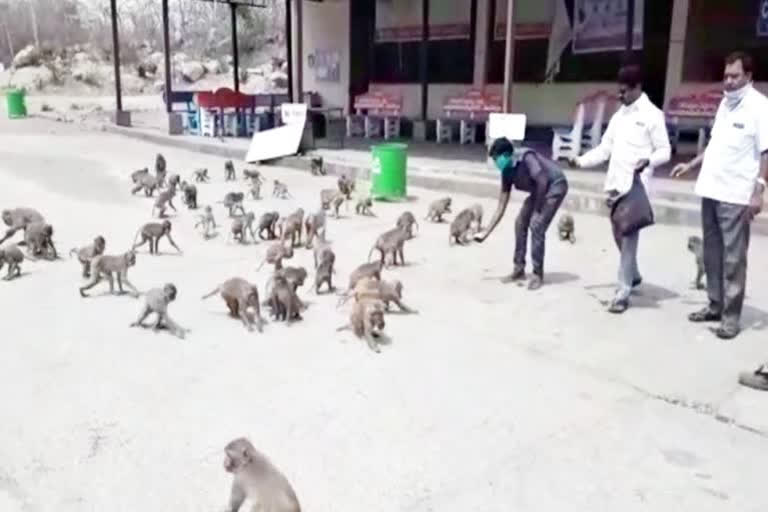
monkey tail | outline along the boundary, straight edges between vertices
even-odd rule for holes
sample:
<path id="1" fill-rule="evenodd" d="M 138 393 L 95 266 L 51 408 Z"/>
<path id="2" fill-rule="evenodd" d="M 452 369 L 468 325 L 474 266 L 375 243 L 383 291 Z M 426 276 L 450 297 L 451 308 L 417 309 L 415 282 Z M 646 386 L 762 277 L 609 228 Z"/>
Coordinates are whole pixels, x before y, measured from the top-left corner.
<path id="1" fill-rule="evenodd" d="M 134 238 L 133 243 L 133 247 L 135 247 L 136 243 L 137 240 L 139 235 L 142 230 L 141 226 L 137 231 Z"/>
<path id="2" fill-rule="evenodd" d="M 217 286 L 214 290 L 209 293 L 202 296 L 202 300 L 205 300 L 215 295 L 220 292 L 220 286 Z"/>

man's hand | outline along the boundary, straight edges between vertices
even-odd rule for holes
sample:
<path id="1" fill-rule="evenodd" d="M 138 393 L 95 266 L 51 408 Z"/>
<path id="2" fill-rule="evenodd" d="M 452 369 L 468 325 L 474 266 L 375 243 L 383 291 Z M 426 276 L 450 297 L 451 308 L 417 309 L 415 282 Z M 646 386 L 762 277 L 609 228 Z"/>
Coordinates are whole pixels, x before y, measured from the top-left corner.
<path id="1" fill-rule="evenodd" d="M 487 232 L 483 231 L 479 231 L 473 235 L 473 240 L 478 243 L 483 243 L 486 239 L 488 235 Z"/>
<path id="2" fill-rule="evenodd" d="M 620 197 L 620 193 L 619 192 L 615 190 L 610 190 L 612 191 L 609 191 L 605 201 L 605 203 L 608 208 L 612 208 Z"/>
<path id="3" fill-rule="evenodd" d="M 752 222 L 761 212 L 763 208 L 764 204 L 763 195 L 763 189 L 761 185 L 757 185 L 753 193 L 751 198 L 750 203 L 747 209 L 746 214 L 748 222 Z"/>
<path id="4" fill-rule="evenodd" d="M 635 167 L 635 173 L 639 173 L 643 171 L 650 164 L 650 160 L 648 159 L 643 159 L 639 161 L 638 162 Z"/>
<path id="5" fill-rule="evenodd" d="M 691 166 L 686 163 L 682 163 L 675 165 L 670 174 L 671 178 L 676 178 L 681 177 L 686 174 L 691 170 Z"/>

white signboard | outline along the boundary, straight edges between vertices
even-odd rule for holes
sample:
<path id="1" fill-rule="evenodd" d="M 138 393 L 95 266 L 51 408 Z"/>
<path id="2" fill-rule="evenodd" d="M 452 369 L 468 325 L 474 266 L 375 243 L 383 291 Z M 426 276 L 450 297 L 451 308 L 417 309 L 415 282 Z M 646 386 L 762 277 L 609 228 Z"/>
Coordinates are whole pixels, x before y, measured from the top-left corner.
<path id="1" fill-rule="evenodd" d="M 281 105 L 281 119 L 284 124 L 301 124 L 303 129 L 307 116 L 307 105 L 303 103 L 285 103 Z"/>
<path id="2" fill-rule="evenodd" d="M 293 123 L 263 131 L 254 133 L 245 161 L 249 163 L 257 163 L 262 161 L 297 154 L 303 133 L 303 124 Z"/>
<path id="3" fill-rule="evenodd" d="M 628 0 L 575 0 L 574 9 L 574 27 L 573 54 L 601 52 L 620 51 L 625 49 L 627 13 L 628 9 Z M 635 0 L 633 49 L 643 49 L 643 22 L 644 0 Z"/>
<path id="4" fill-rule="evenodd" d="M 511 141 L 521 141 L 525 139 L 525 134 L 527 122 L 527 116 L 523 114 L 490 113 L 489 117 L 488 130 L 488 139 L 493 140 L 503 137 L 505 137 Z"/>

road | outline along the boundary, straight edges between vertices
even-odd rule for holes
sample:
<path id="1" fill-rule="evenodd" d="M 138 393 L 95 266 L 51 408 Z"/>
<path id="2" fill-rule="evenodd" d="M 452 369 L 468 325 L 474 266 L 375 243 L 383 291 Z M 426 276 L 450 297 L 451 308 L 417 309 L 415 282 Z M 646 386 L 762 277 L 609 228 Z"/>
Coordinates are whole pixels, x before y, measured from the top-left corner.
<path id="1" fill-rule="evenodd" d="M 167 244 L 155 258 L 141 251 L 129 278 L 143 292 L 171 280 L 180 290 L 170 314 L 191 331 L 186 341 L 129 327 L 142 303 L 132 298 L 104 296 L 105 284 L 89 300 L 78 297 L 79 267 L 75 260 L 25 263 L 22 279 L 0 283 L 3 335 L 0 339 L 0 511 L 220 511 L 228 498 L 229 478 L 222 468 L 222 447 L 231 439 L 245 434 L 281 468 L 292 482 L 306 511 L 469 511 L 634 510 L 763 511 L 768 505 L 763 467 L 768 449 L 768 395 L 739 388 L 735 375 L 768 359 L 765 328 L 768 316 L 767 238 L 753 237 L 744 334 L 731 343 L 717 340 L 706 328 L 686 322 L 686 314 L 704 304 L 704 294 L 689 287 L 695 271 L 685 243 L 691 229 L 659 226 L 644 231 L 639 252 L 645 281 L 625 316 L 610 316 L 601 302 L 610 299 L 618 258 L 604 217 L 576 215 L 578 241 L 574 246 L 549 237 L 546 286 L 534 293 L 496 279 L 511 270 L 515 205 L 495 234 L 483 245 L 448 247 L 447 226 L 421 222 L 419 235 L 405 246 L 406 267 L 385 270 L 385 276 L 404 282 L 404 300 L 420 314 L 386 316 L 392 343 L 375 355 L 362 342 L 334 329 L 346 321 L 347 309 L 336 309 L 336 297 L 300 292 L 309 305 L 302 321 L 290 327 L 270 321 L 263 334 L 246 332 L 217 298 L 201 302 L 200 297 L 228 277 L 240 275 L 264 287 L 269 271 L 255 272 L 268 244 L 240 246 L 226 241 L 227 220 L 220 199 L 230 189 L 245 189 L 245 182 L 224 184 L 222 159 L 33 119 L 20 122 L 0 121 L 0 207 L 34 206 L 53 224 L 61 253 L 103 234 L 110 254 L 127 250 L 139 225 L 150 220 L 151 200 L 130 194 L 129 171 L 152 164 L 157 151 L 165 153 L 170 170 L 188 176 L 195 167 L 209 167 L 214 182 L 200 186 L 200 204 L 213 204 L 222 236 L 205 242 L 194 229 L 195 215 L 178 202 L 173 235 L 185 253 L 178 257 Z M 337 284 L 343 287 L 352 269 L 365 260 L 372 241 L 407 207 L 422 218 L 435 193 L 412 188 L 407 204 L 375 203 L 376 218 L 358 218 L 351 210 L 328 224 L 337 257 Z M 255 211 L 315 210 L 319 190 L 335 180 L 267 166 L 264 175 L 286 181 L 295 199 L 248 201 L 246 207 Z M 301 249 L 290 263 L 311 267 L 311 252 Z M 476 200 L 453 196 L 458 209 Z M 495 205 L 484 201 L 487 218 Z"/>

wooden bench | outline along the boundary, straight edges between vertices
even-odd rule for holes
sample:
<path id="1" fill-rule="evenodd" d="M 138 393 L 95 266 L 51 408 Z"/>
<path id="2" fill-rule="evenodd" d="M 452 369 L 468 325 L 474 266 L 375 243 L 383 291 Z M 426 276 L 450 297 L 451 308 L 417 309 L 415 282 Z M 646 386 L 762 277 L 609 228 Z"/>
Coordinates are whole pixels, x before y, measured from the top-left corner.
<path id="1" fill-rule="evenodd" d="M 459 126 L 459 144 L 474 144 L 477 139 L 477 126 L 487 122 L 489 114 L 502 111 L 502 101 L 500 95 L 490 94 L 478 89 L 470 89 L 463 94 L 446 98 L 443 105 L 443 116 L 437 120 L 436 138 L 438 143 L 453 142 L 453 128 L 457 123 Z"/>

